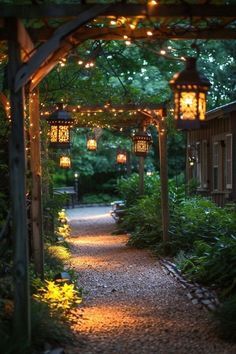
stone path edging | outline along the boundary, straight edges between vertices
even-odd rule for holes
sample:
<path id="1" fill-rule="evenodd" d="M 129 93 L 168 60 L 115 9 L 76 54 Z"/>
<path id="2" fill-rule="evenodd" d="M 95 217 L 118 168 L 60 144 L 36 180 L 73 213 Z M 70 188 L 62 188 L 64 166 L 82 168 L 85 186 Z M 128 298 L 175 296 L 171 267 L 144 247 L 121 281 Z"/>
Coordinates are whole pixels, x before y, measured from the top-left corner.
<path id="1" fill-rule="evenodd" d="M 188 291 L 186 295 L 193 305 L 197 305 L 201 307 L 204 307 L 213 312 L 220 304 L 219 300 L 215 292 L 204 287 L 197 283 L 193 283 L 189 281 L 184 277 L 175 264 L 165 259 L 161 258 L 159 261 L 164 271 L 168 274 L 172 276 L 180 283 L 182 287 Z"/>

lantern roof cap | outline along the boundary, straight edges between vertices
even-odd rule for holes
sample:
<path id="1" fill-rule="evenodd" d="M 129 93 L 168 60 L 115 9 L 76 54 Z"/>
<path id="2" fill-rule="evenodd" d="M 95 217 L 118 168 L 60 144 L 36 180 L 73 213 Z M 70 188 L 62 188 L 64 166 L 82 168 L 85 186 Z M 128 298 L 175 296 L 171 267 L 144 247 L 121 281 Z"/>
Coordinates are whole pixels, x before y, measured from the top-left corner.
<path id="1" fill-rule="evenodd" d="M 211 85 L 210 81 L 208 79 L 203 73 L 198 71 L 197 68 L 197 58 L 193 57 L 187 57 L 186 60 L 185 68 L 181 71 L 178 73 L 176 73 L 170 81 L 170 86 L 174 87 L 178 85 L 193 85 L 210 87 Z"/>
<path id="2" fill-rule="evenodd" d="M 63 103 L 58 103 L 57 105 L 57 109 L 46 119 L 49 120 L 58 120 L 73 121 L 72 116 L 71 118 L 71 113 L 65 110 L 63 106 Z"/>

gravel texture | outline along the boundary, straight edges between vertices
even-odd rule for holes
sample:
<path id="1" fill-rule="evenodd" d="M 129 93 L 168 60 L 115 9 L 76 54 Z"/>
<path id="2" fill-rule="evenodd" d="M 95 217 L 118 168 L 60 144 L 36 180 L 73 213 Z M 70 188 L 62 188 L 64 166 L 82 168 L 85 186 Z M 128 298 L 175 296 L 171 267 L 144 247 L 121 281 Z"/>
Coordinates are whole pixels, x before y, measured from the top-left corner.
<path id="1" fill-rule="evenodd" d="M 69 210 L 68 214 L 72 230 L 71 246 L 73 254 L 72 263 L 79 275 L 79 285 L 84 288 L 84 299 L 81 310 L 83 314 L 81 321 L 73 327 L 77 332 L 75 344 L 66 348 L 66 354 L 155 354 L 236 354 L 236 346 L 225 342 L 216 337 L 214 326 L 209 317 L 208 311 L 193 304 L 186 295 L 186 291 L 175 279 L 164 272 L 158 261 L 150 251 L 134 249 L 126 247 L 127 235 L 110 235 L 115 229 L 115 224 L 109 213 L 109 207 L 86 208 Z"/>

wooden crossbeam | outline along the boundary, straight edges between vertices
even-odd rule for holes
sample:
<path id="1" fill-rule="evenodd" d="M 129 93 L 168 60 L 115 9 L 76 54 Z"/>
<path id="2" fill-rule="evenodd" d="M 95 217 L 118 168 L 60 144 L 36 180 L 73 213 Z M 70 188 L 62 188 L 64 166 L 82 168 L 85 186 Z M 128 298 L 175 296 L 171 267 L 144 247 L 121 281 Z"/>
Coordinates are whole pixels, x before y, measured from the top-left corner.
<path id="1" fill-rule="evenodd" d="M 97 17 L 105 9 L 109 7 L 109 5 L 103 6 L 97 5 L 91 9 L 84 12 L 77 18 L 64 24 L 55 31 L 54 34 L 47 42 L 40 46 L 36 53 L 31 57 L 25 65 L 21 67 L 16 76 L 15 83 L 15 89 L 16 91 L 27 83 L 28 83 L 31 78 L 37 71 L 42 66 L 47 63 L 47 62 L 54 53 L 61 48 L 62 42 L 67 40 L 71 35 L 71 34 L 75 33 L 77 29 L 84 25 L 95 17 Z M 54 67 L 52 66 L 50 70 L 47 73 Z"/>
<path id="2" fill-rule="evenodd" d="M 148 6 L 144 4 L 132 4 L 116 3 L 107 9 L 106 4 L 102 5 L 104 9 L 102 16 L 110 16 L 141 17 L 151 16 L 156 18 L 165 17 L 171 18 L 184 17 L 197 17 L 201 18 L 218 17 L 235 17 L 236 11 L 236 6 L 234 5 L 192 4 L 177 4 L 152 6 Z M 5 18 L 14 17 L 26 19 L 39 18 L 64 18 L 77 16 L 83 12 L 91 9 L 96 3 L 92 4 L 50 4 L 34 5 L 0 4 L 0 18 Z"/>
<path id="3" fill-rule="evenodd" d="M 29 34 L 23 24 L 20 20 L 17 20 L 17 24 L 18 28 L 17 37 L 18 42 L 22 50 L 22 62 L 24 62 L 28 60 L 32 55 L 35 49 L 32 41 Z"/>
<path id="4" fill-rule="evenodd" d="M 147 32 L 149 31 L 153 32 L 152 39 L 164 39 L 162 40 L 172 39 L 176 40 L 187 39 L 236 39 L 236 30 L 229 28 L 211 28 L 201 29 L 196 27 L 194 28 L 187 28 L 180 27 L 176 25 L 171 28 L 167 26 L 162 26 L 158 29 L 153 29 L 152 27 L 142 28 L 138 28 L 134 30 L 130 30 L 129 28 L 82 28 L 72 37 L 80 41 L 88 39 L 98 40 L 96 39 L 105 40 L 124 40 L 124 35 L 126 35 L 130 38 L 138 40 L 147 39 Z M 53 29 L 48 28 L 34 29 L 30 28 L 29 32 L 34 41 L 45 41 L 53 35 Z M 6 32 L 0 29 L 0 40 L 6 39 Z"/>

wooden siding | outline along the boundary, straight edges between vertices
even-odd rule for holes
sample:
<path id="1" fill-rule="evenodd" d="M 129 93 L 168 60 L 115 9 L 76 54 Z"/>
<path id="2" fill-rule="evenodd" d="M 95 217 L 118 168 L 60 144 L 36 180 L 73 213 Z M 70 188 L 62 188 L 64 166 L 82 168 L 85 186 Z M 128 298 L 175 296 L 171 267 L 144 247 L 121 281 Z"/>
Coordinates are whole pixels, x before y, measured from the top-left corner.
<path id="1" fill-rule="evenodd" d="M 232 201 L 236 202 L 236 112 L 235 110 L 231 112 L 228 112 L 213 119 L 205 121 L 201 128 L 197 130 L 192 130 L 187 133 L 188 137 L 188 146 L 196 146 L 196 143 L 206 140 L 208 148 L 207 153 L 207 188 L 202 189 L 200 188 L 196 191 L 200 194 L 212 198 L 218 205 L 222 206 L 228 201 Z M 224 142 L 226 134 L 232 134 L 232 190 L 227 190 L 224 188 L 218 191 L 213 191 L 213 143 L 217 140 L 222 142 L 221 149 L 225 149 Z M 189 181 L 193 176 L 192 169 L 189 165 L 186 167 L 187 173 L 187 180 Z M 221 165 L 220 168 L 220 172 L 223 182 L 225 177 L 225 166 Z M 224 159 L 223 162 L 224 165 Z"/>

